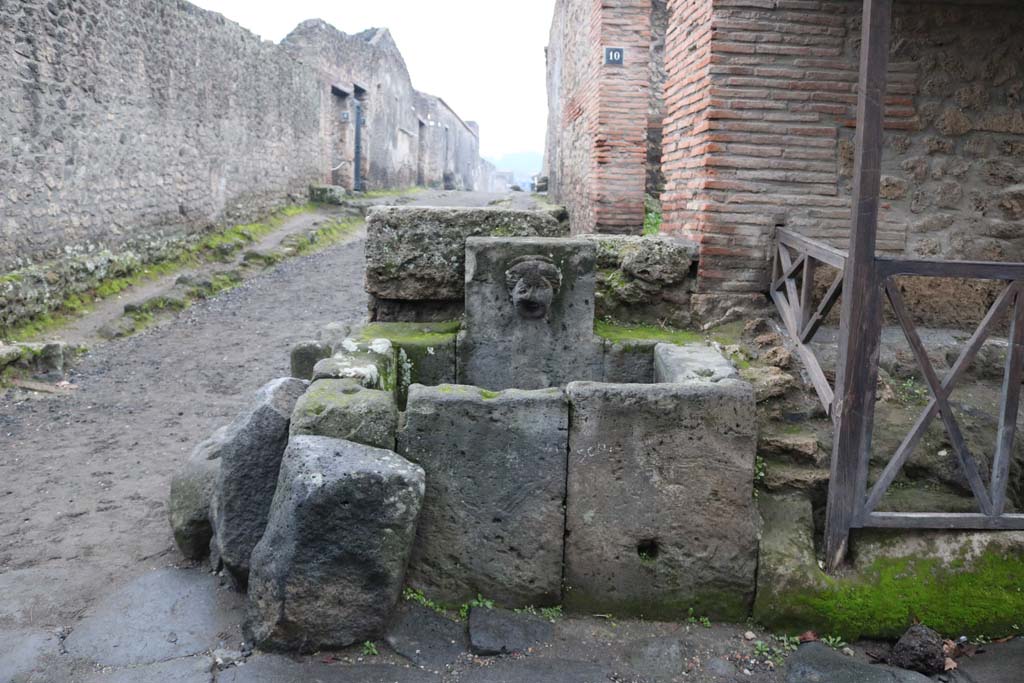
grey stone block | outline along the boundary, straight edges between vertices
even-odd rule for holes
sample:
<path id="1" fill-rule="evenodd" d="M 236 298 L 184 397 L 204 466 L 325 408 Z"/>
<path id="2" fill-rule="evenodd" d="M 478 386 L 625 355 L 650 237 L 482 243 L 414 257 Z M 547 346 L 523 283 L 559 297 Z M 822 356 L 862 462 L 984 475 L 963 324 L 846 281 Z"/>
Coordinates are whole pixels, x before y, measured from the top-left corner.
<path id="1" fill-rule="evenodd" d="M 395 391 L 397 380 L 394 347 L 388 339 L 377 339 L 370 341 L 358 341 L 348 338 L 340 343 L 334 355 L 318 362 L 314 366 L 313 379 L 347 378 L 354 379 L 367 388 Z"/>
<path id="2" fill-rule="evenodd" d="M 306 652 L 326 648 L 343 647 L 380 636 L 400 595 L 425 488 L 423 470 L 390 451 L 327 437 L 298 435 L 292 438 L 281 463 L 280 480 L 264 535 L 253 552 L 246 632 L 260 648 Z"/>
<path id="3" fill-rule="evenodd" d="M 465 624 L 451 620 L 432 609 L 408 600 L 397 608 L 389 626 L 385 640 L 392 649 L 418 666 L 438 670 L 442 670 L 470 650 Z"/>
<path id="4" fill-rule="evenodd" d="M 291 376 L 299 379 L 308 380 L 312 378 L 315 366 L 321 360 L 328 358 L 333 354 L 330 344 L 320 341 L 308 340 L 296 343 L 293 347 L 290 356 L 290 364 Z"/>
<path id="5" fill-rule="evenodd" d="M 623 342 L 614 342 L 610 340 L 602 340 L 604 347 L 604 364 L 603 381 L 611 383 L 650 383 L 654 382 L 655 373 L 654 368 L 654 351 L 657 341 L 642 340 Z"/>
<path id="6" fill-rule="evenodd" d="M 428 488 L 409 572 L 409 583 L 437 600 L 455 605 L 482 594 L 507 607 L 560 603 L 568 410 L 561 391 L 554 389 L 531 391 L 512 390 L 496 393 L 469 386 L 445 385 L 437 387 L 412 386 L 404 426 L 399 435 L 399 453 L 422 466 L 427 474 Z"/>
<path id="7" fill-rule="evenodd" d="M 459 300 L 463 298 L 464 280 L 465 246 L 467 237 L 493 235 L 557 237 L 565 235 L 567 230 L 545 212 L 484 208 L 377 207 L 369 210 L 367 222 L 366 259 L 366 291 L 379 299 L 404 300 Z"/>
<path id="8" fill-rule="evenodd" d="M 296 402 L 306 389 L 308 383 L 294 378 L 280 378 L 270 382 L 259 390 L 254 400 L 227 428 L 220 448 L 221 464 L 211 503 L 214 538 L 221 561 L 239 587 L 245 586 L 249 568 L 249 558 L 253 548 L 262 536 L 276 487 L 281 458 L 287 443 L 290 417 Z"/>
<path id="9" fill-rule="evenodd" d="M 676 383 L 697 380 L 717 382 L 723 379 L 738 378 L 738 372 L 734 365 L 712 346 L 701 344 L 678 345 L 661 343 L 654 347 L 654 382 Z"/>
<path id="10" fill-rule="evenodd" d="M 394 449 L 398 418 L 398 412 L 394 396 L 389 392 L 364 388 L 354 379 L 323 379 L 315 381 L 297 402 L 291 418 L 290 433 L 333 437 L 380 448 Z"/>
<path id="11" fill-rule="evenodd" d="M 747 617 L 754 594 L 757 548 L 753 485 L 756 438 L 755 406 L 751 386 L 735 379 L 716 383 L 634 384 L 571 383 L 566 390 L 572 407 L 568 472 L 565 563 L 566 606 L 574 610 L 672 620 L 687 616 L 689 609 L 715 618 L 741 620 Z"/>
<path id="12" fill-rule="evenodd" d="M 231 444 L 229 427 L 225 426 L 215 431 L 213 435 L 196 446 L 183 468 L 172 478 L 169 501 L 169 517 L 176 545 L 188 559 L 199 560 L 208 554 L 213 532 L 211 521 L 211 502 L 221 463 L 220 459 L 222 449 Z"/>
<path id="13" fill-rule="evenodd" d="M 563 385 L 572 380 L 600 380 L 603 375 L 603 345 L 593 334 L 594 304 L 594 245 L 587 240 L 531 238 L 469 238 L 466 245 L 466 311 L 464 329 L 458 340 L 458 382 L 496 389 L 515 388 L 534 389 Z"/>

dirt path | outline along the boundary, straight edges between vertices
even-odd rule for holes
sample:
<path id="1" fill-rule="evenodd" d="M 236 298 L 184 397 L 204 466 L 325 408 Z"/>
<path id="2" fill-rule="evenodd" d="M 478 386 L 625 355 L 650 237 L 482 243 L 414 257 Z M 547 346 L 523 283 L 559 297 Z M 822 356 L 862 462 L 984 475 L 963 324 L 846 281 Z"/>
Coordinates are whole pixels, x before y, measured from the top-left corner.
<path id="1" fill-rule="evenodd" d="M 70 625 L 78 614 L 100 594 L 151 568 L 178 563 L 167 521 L 166 500 L 170 478 L 197 442 L 231 419 L 250 395 L 267 380 L 287 373 L 289 349 L 294 342 L 313 336 L 320 326 L 334 320 L 356 321 L 366 313 L 366 299 L 363 290 L 363 233 L 318 254 L 291 259 L 136 336 L 96 345 L 69 377 L 78 387 L 70 396 L 41 395 L 12 390 L 0 395 L 0 593 L 7 603 L 0 611 L 0 625 L 55 627 Z M 416 194 L 412 204 L 483 206 L 503 195 L 426 191 Z M 76 330 L 93 328 L 95 321 L 84 320 Z"/>

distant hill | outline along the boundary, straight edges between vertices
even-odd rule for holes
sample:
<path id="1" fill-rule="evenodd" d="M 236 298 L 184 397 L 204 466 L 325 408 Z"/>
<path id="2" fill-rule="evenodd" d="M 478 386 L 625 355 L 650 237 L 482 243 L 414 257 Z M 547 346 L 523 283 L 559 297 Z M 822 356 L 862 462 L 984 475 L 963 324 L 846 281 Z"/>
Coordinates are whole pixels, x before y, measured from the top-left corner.
<path id="1" fill-rule="evenodd" d="M 540 172 L 543 161 L 542 154 L 534 152 L 521 152 L 502 155 L 500 158 L 487 157 L 487 160 L 494 164 L 498 170 L 513 170 L 517 183 L 523 183 L 529 182 L 531 177 Z"/>

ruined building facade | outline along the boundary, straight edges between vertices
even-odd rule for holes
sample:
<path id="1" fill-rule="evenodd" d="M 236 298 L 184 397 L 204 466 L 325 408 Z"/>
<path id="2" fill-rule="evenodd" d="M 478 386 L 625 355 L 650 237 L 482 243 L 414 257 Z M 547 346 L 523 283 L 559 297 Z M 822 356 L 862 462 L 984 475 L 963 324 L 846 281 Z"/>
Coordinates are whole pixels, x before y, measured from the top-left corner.
<path id="1" fill-rule="evenodd" d="M 772 234 L 780 225 L 845 248 L 849 225 L 861 9 L 860 0 L 669 0 L 664 13 L 656 0 L 607 3 L 596 0 L 558 0 L 548 50 L 550 113 L 546 164 L 553 194 L 570 207 L 574 232 L 639 232 L 643 219 L 642 194 L 657 188 L 654 159 L 660 154 L 664 231 L 688 236 L 700 244 L 697 291 L 737 297 L 767 292 Z M 886 113 L 886 136 L 878 246 L 880 253 L 935 258 L 1024 261 L 1024 5 L 1014 0 L 896 1 Z M 604 65 L 605 47 L 624 48 L 624 65 Z"/>
<path id="2" fill-rule="evenodd" d="M 32 297 L 55 299 L 73 290 L 76 277 L 117 263 L 131 265 L 154 260 L 214 226 L 258 216 L 290 199 L 305 197 L 310 184 L 331 183 L 367 190 L 418 185 L 472 190 L 480 183 L 479 132 L 474 123 L 464 121 L 440 99 L 414 90 L 400 52 L 386 29 L 347 35 L 318 20 L 303 22 L 279 46 L 263 40 L 223 17 L 180 0 L 98 0 L 82 4 L 22 0 L 0 3 L 0 303 L 5 307 Z M 46 284 L 28 292 L 23 269 L 43 269 Z"/>

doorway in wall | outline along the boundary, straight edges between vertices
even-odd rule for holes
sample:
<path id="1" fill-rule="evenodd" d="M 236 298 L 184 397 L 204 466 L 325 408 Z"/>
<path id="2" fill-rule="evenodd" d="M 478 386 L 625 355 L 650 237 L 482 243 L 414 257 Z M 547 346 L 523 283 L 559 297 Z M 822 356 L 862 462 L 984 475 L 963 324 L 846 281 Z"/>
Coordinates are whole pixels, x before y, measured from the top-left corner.
<path id="1" fill-rule="evenodd" d="M 426 170 L 427 140 L 427 127 L 424 121 L 420 120 L 418 128 L 417 176 L 416 182 L 418 186 L 426 186 Z"/>
<path id="2" fill-rule="evenodd" d="M 364 143 L 364 123 L 366 95 L 366 90 L 354 85 L 354 142 L 353 187 L 354 191 L 365 191 L 365 173 L 364 158 L 365 154 Z"/>

